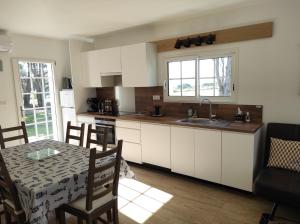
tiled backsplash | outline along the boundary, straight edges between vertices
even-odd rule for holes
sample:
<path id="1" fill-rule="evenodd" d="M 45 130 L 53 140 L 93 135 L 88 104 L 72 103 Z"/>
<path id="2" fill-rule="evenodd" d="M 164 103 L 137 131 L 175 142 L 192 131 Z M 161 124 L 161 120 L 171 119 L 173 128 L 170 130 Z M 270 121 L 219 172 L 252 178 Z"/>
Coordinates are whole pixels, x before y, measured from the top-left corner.
<path id="1" fill-rule="evenodd" d="M 136 112 L 140 112 L 149 114 L 154 111 L 154 105 L 160 105 L 162 113 L 171 116 L 187 116 L 187 112 L 189 108 L 196 109 L 198 116 L 203 117 L 208 117 L 209 109 L 209 104 L 203 104 L 200 107 L 200 103 L 179 103 L 163 102 L 163 87 L 159 86 L 154 87 L 139 87 L 135 88 L 135 102 Z M 262 117 L 263 107 L 259 105 L 249 105 L 227 104 L 213 104 L 212 106 L 213 114 L 216 114 L 218 118 L 229 120 L 234 120 L 234 115 L 236 114 L 238 106 L 244 112 L 250 112 L 251 122 L 259 123 L 262 122 Z M 114 87 L 109 87 L 105 88 L 97 88 L 97 98 L 108 98 L 115 99 L 114 91 Z M 153 101 L 153 95 L 160 95 L 160 100 Z"/>
<path id="2" fill-rule="evenodd" d="M 154 111 L 154 105 L 160 105 L 162 113 L 171 116 L 187 116 L 187 112 L 189 108 L 196 109 L 198 116 L 203 117 L 208 117 L 209 109 L 209 104 L 203 104 L 200 107 L 200 103 L 179 103 L 163 102 L 163 87 L 159 86 L 155 87 L 141 87 L 135 88 L 135 96 L 136 112 L 150 113 Z M 223 104 L 213 104 L 212 107 L 213 114 L 216 114 L 218 118 L 229 120 L 234 120 L 234 115 L 236 114 L 238 106 L 244 112 L 250 112 L 251 122 L 262 122 L 262 113 L 263 109 L 262 106 L 252 105 Z M 153 95 L 160 95 L 160 100 L 153 101 Z"/>

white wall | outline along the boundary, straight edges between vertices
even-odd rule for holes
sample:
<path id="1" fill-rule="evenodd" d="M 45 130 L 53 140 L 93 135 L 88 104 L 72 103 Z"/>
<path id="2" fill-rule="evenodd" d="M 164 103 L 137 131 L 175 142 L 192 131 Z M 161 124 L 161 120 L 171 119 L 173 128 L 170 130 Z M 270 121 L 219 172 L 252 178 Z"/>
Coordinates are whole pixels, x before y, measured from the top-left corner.
<path id="1" fill-rule="evenodd" d="M 206 47 L 201 48 L 201 50 L 224 49 L 237 48 L 239 53 L 238 86 L 238 96 L 237 103 L 244 104 L 260 104 L 264 106 L 264 111 L 263 118 L 264 122 L 269 122 L 273 121 L 280 122 L 300 123 L 300 29 L 299 25 L 300 17 L 299 11 L 300 7 L 300 0 L 265 0 L 258 3 L 238 8 L 228 9 L 203 16 L 198 16 L 180 21 L 179 19 L 174 23 L 155 24 L 116 32 L 96 37 L 95 48 L 105 48 L 141 42 L 150 41 L 188 34 L 192 34 L 211 31 L 225 28 L 267 21 L 274 21 L 274 35 L 272 38 Z M 164 79 L 164 75 L 159 70 L 158 74 L 161 85 Z"/>
<path id="2" fill-rule="evenodd" d="M 96 96 L 96 92 L 95 88 L 87 88 L 85 87 L 86 79 L 88 79 L 87 74 L 83 74 L 83 70 L 82 66 L 81 55 L 80 53 L 86 51 L 94 49 L 94 45 L 92 44 L 81 41 L 75 40 L 70 40 L 69 42 L 70 60 L 72 77 L 75 101 L 75 108 L 77 113 L 84 112 L 86 112 L 88 108 L 86 102 L 87 98 Z"/>
<path id="3" fill-rule="evenodd" d="M 54 69 L 55 77 L 57 112 L 59 131 L 59 135 L 60 137 L 62 132 L 61 121 L 61 110 L 59 106 L 59 99 L 58 92 L 62 86 L 62 77 L 66 76 L 70 76 L 70 68 L 68 44 L 67 41 L 43 38 L 23 35 L 11 34 L 12 40 L 14 45 L 12 53 L 0 53 L 0 57 L 3 61 L 4 67 L 4 71 L 0 73 L 0 123 L 2 127 L 15 126 L 19 124 L 18 109 L 16 101 L 15 88 L 12 67 L 12 59 L 15 58 L 44 59 L 56 61 L 56 65 Z"/>

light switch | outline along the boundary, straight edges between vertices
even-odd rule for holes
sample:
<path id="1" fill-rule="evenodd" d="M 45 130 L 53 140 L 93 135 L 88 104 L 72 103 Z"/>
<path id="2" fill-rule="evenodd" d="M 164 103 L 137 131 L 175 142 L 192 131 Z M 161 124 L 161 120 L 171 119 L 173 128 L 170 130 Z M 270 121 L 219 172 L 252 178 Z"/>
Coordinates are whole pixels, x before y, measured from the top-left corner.
<path id="1" fill-rule="evenodd" d="M 160 100 L 160 95 L 153 95 L 153 101 L 158 100 Z"/>

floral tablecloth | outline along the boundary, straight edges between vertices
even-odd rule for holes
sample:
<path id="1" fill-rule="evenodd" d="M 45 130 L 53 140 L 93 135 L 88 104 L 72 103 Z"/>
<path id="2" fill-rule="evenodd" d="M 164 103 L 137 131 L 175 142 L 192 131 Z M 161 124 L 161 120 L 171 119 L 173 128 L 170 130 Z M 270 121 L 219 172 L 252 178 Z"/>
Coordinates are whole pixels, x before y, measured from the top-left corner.
<path id="1" fill-rule="evenodd" d="M 86 184 L 88 171 L 89 157 L 89 149 L 51 140 L 44 140 L 36 142 L 0 150 L 4 159 L 12 180 L 16 184 L 21 204 L 26 214 L 27 219 L 31 224 L 42 223 L 48 223 L 47 213 L 51 211 L 63 204 L 72 201 L 81 196 L 86 194 Z M 37 151 L 46 148 L 54 149 L 60 151 L 60 153 L 51 157 L 39 161 L 35 161 L 27 158 L 29 152 Z M 135 176 L 125 161 L 122 159 L 120 174 L 121 177 L 133 178 Z M 98 163 L 108 163 L 111 158 L 98 161 Z M 97 178 L 104 178 L 110 173 L 103 173 Z"/>

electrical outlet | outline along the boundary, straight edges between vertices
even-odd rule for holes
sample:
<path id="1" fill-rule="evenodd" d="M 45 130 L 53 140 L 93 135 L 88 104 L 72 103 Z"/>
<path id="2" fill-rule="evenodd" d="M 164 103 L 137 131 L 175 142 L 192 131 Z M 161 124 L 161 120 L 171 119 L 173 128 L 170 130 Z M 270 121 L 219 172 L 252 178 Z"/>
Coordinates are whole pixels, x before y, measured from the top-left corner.
<path id="1" fill-rule="evenodd" d="M 160 100 L 160 95 L 153 95 L 153 101 L 158 100 Z"/>

